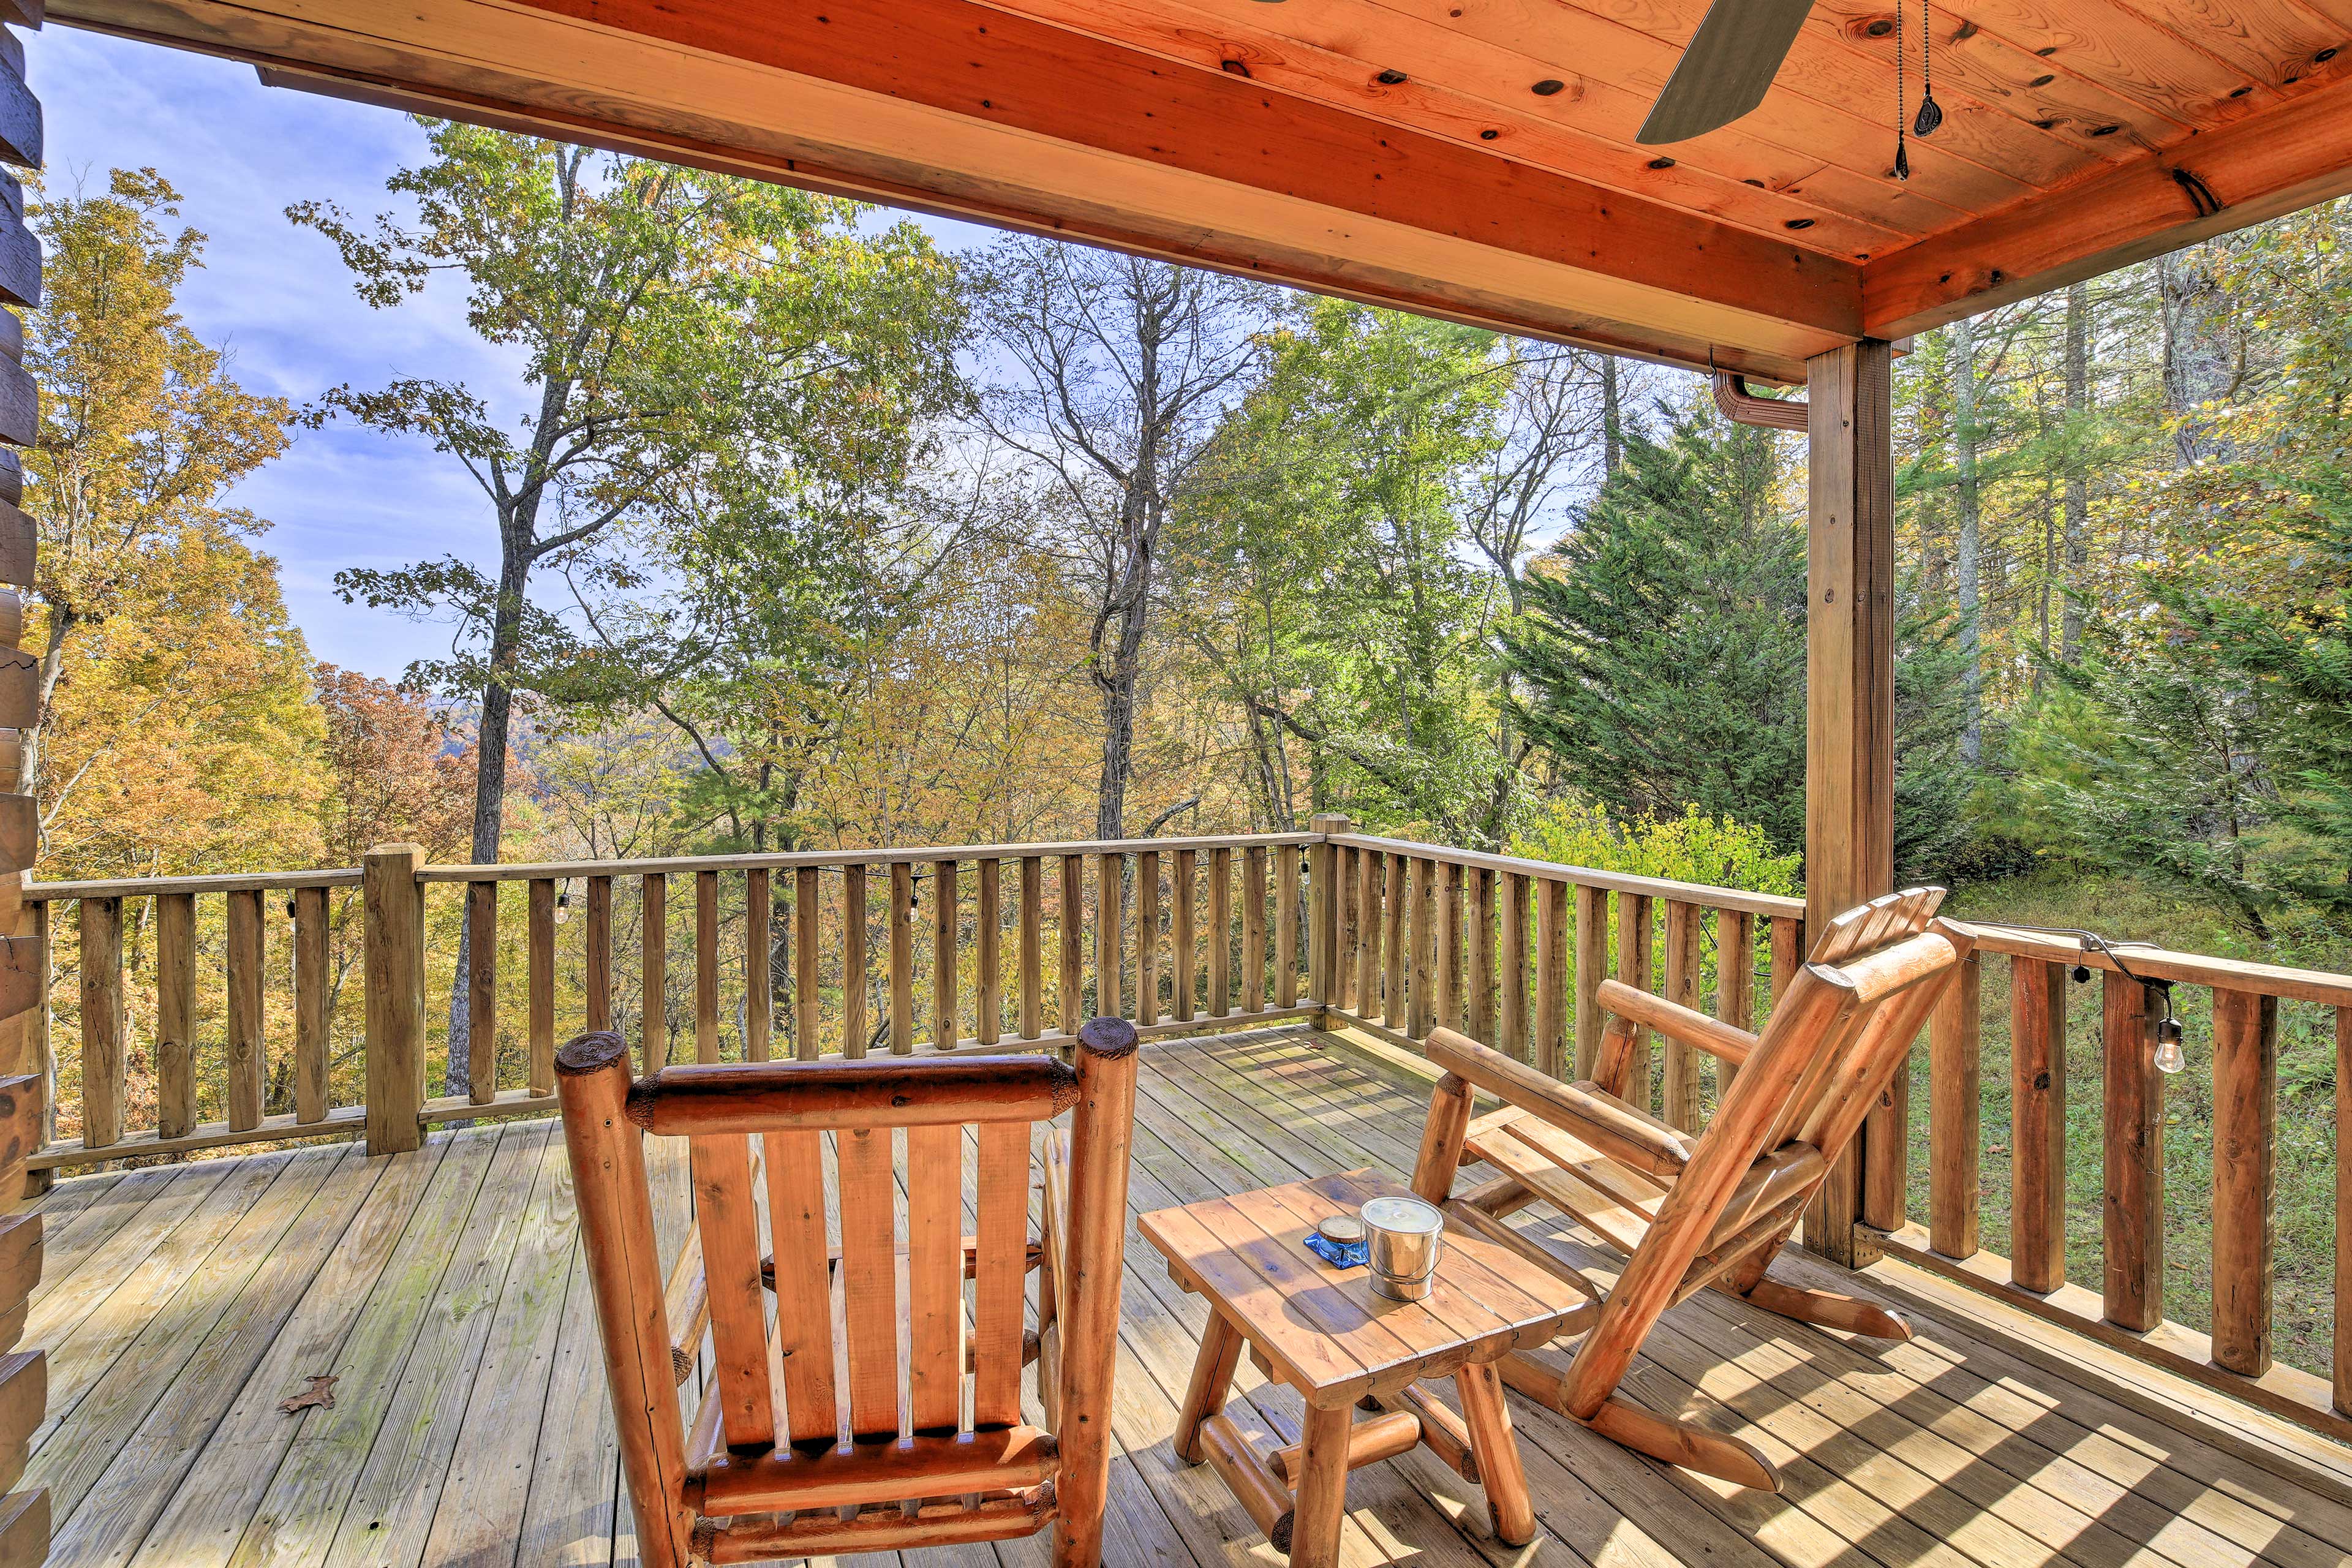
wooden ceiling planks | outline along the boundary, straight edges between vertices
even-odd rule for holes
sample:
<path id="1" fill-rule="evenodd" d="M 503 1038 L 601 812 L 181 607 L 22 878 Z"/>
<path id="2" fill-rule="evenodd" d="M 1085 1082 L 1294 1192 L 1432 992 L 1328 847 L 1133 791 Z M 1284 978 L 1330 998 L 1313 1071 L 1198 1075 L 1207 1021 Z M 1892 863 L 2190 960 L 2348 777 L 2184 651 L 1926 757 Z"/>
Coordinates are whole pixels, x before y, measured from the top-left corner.
<path id="1" fill-rule="evenodd" d="M 1912 180 L 1893 178 L 1896 0 L 1819 0 L 1763 107 L 1737 124 L 1671 148 L 1641 148 L 1633 137 L 1708 0 L 62 0 L 56 18 L 232 55 L 372 100 L 432 110 L 1181 259 L 1503 328 L 1789 380 L 1807 355 L 1858 333 L 1903 333 L 2352 188 L 2352 0 L 1962 0 L 1928 10 L 1944 130 L 1911 145 Z M 1906 3 L 1900 39 L 1916 106 L 1921 12 Z"/>

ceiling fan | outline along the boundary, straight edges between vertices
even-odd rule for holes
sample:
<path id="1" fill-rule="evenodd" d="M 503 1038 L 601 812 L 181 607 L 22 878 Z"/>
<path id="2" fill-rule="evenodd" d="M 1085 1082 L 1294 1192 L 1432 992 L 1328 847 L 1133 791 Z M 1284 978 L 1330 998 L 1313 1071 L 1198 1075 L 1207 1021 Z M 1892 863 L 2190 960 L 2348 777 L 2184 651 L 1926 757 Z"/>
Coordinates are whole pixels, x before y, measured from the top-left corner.
<path id="1" fill-rule="evenodd" d="M 1811 9 L 1813 0 L 1714 0 L 1636 136 L 1639 143 L 1652 145 L 1685 141 L 1727 124 L 1755 109 L 1773 81 Z"/>

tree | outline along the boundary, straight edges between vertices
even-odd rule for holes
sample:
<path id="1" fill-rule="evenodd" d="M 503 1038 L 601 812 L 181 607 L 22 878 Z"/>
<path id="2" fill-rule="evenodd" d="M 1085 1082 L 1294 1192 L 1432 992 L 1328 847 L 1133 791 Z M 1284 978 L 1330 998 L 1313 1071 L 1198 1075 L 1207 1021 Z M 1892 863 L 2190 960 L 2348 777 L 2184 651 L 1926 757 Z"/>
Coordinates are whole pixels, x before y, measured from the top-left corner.
<path id="1" fill-rule="evenodd" d="M 120 613 L 127 602 L 174 593 L 159 576 L 194 560 L 225 564 L 267 523 L 225 500 L 233 485 L 285 449 L 288 405 L 245 392 L 230 375 L 225 353 L 200 342 L 180 318 L 176 297 L 189 269 L 200 266 L 205 237 L 190 227 L 168 233 L 163 223 L 178 216 L 178 193 L 152 169 L 114 170 L 106 195 L 39 200 L 28 216 L 46 250 L 44 309 L 26 316 L 25 362 L 43 385 L 40 441 L 26 457 L 26 507 L 40 531 L 37 580 L 40 720 L 24 737 L 24 790 L 47 796 L 47 815 L 58 805 L 48 715 L 79 635 Z"/>
<path id="2" fill-rule="evenodd" d="M 385 309 L 418 295 L 436 272 L 463 279 L 472 327 L 488 341 L 520 350 L 525 414 L 511 435 L 488 396 L 461 384 L 410 377 L 370 392 L 338 387 L 310 412 L 313 422 L 343 416 L 391 435 L 421 437 L 464 467 L 488 500 L 499 541 L 495 574 L 455 556 L 392 571 L 349 570 L 336 579 L 346 599 L 455 622 L 451 657 L 414 666 L 411 679 L 479 703 L 471 858 L 478 864 L 499 859 L 513 700 L 518 692 L 562 693 L 589 659 L 567 624 L 530 597 L 533 573 L 555 557 L 583 551 L 625 520 L 655 518 L 695 469 L 779 426 L 802 427 L 827 408 L 849 406 L 916 361 L 930 367 L 953 321 L 952 270 L 910 223 L 868 236 L 853 203 L 455 123 L 424 121 L 431 156 L 387 182 L 416 205 L 413 221 L 384 216 L 364 231 L 330 203 L 298 203 L 288 216 L 334 242 L 362 299 Z M 466 942 L 461 940 L 447 1072 L 452 1093 L 467 1081 Z"/>
<path id="3" fill-rule="evenodd" d="M 1161 538 L 1178 494 L 1206 447 L 1230 395 L 1255 358 L 1254 334 L 1271 310 L 1269 290 L 1222 276 L 1049 240 L 1023 237 L 1001 242 L 980 266 L 980 294 L 991 336 L 1012 370 L 983 402 L 991 430 L 1035 466 L 1043 515 L 1057 528 L 1091 618 L 1087 673 L 1099 700 L 1102 728 L 1094 837 L 1114 840 L 1123 834 Z"/>

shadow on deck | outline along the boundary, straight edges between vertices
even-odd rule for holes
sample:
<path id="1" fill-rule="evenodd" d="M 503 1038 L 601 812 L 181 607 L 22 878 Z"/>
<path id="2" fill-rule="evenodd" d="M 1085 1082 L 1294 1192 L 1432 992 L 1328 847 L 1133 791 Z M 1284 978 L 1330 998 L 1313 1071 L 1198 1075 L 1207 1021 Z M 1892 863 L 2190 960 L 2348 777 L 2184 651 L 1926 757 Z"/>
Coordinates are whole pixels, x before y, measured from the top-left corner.
<path id="1" fill-rule="evenodd" d="M 543 1120 L 436 1134 L 422 1152 L 369 1162 L 353 1143 L 69 1179 L 47 1197 L 47 1263 L 24 1342 L 49 1347 L 50 1408 L 24 1484 L 51 1489 L 58 1567 L 350 1563 L 375 1568 L 626 1563 L 635 1561 L 560 1137 Z M 1654 1408 L 1694 1411 L 1759 1445 L 1784 1470 L 1784 1497 L 1739 1492 L 1655 1466 L 1513 1396 L 1544 1535 L 1522 1552 L 1495 1542 L 1475 1493 L 1421 1452 L 1359 1472 L 1350 1484 L 1348 1563 L 1761 1564 L 2343 1564 L 2352 1535 L 2351 1464 L 2259 1420 L 2215 1420 L 2071 1360 L 2063 1335 L 1988 1331 L 1979 1303 L 1896 1266 L 1867 1281 L 1912 1311 L 1918 1339 L 1891 1347 L 1793 1324 L 1709 1291 L 1669 1314 L 1627 1385 Z M 1423 1109 L 1409 1068 L 1300 1027 L 1146 1047 L 1132 1194 L 1138 1210 L 1358 1165 L 1409 1169 Z M 1130 1232 L 1108 1562 L 1114 1565 L 1280 1562 L 1212 1472 L 1178 1464 L 1167 1441 L 1203 1315 Z M 1299 1405 L 1244 1366 L 1235 1415 L 1293 1440 Z M 1045 1561 L 1042 1541 L 910 1554 L 908 1568 Z M 683 1147 L 656 1187 L 666 1247 L 687 1223 Z M 334 1376 L 332 1407 L 278 1408 L 322 1375 Z M 1797 1258 L 1779 1267 L 1826 1279 L 1829 1270 Z"/>

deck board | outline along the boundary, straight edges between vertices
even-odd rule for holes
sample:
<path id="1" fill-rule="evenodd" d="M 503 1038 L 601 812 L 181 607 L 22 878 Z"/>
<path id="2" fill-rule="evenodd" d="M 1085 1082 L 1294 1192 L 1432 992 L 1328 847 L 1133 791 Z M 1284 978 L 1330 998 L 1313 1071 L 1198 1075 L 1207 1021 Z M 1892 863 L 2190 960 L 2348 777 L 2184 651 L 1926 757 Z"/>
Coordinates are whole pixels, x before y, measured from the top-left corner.
<path id="1" fill-rule="evenodd" d="M 372 1162 L 347 1144 L 64 1179 L 44 1199 L 48 1264 L 27 1342 L 50 1345 L 52 1406 L 27 1475 L 54 1490 L 59 1568 L 621 1568 L 636 1563 L 560 1134 L 543 1120 L 436 1131 L 422 1152 Z M 1420 1453 L 1354 1476 L 1341 1558 L 1347 1568 L 1895 1568 L 1919 1563 L 1969 1568 L 2352 1564 L 2352 1499 L 2337 1477 L 2079 1367 L 1973 1326 L 1934 1294 L 1909 1296 L 1885 1273 L 1921 1331 L 1893 1347 L 1793 1324 L 1710 1291 L 1671 1312 L 1628 1378 L 1638 1397 L 1740 1433 L 1784 1466 L 1785 1495 L 1744 1493 L 1657 1466 L 1512 1396 L 1543 1536 L 1526 1552 L 1493 1542 L 1477 1492 Z M 1293 1028 L 1147 1046 L 1139 1100 L 1133 1211 L 1367 1164 L 1400 1174 L 1413 1158 L 1424 1082 L 1411 1066 Z M 1278 1562 L 1211 1470 L 1177 1462 L 1167 1441 L 1205 1317 L 1129 1226 L 1106 1561 L 1123 1568 L 1228 1568 Z M 861 1568 L 1043 1568 L 1043 1542 L 842 1560 Z M 1244 1362 L 1235 1419 L 1286 1443 L 1297 1436 L 1300 1405 Z M 674 1250 L 689 1225 L 688 1176 L 678 1150 L 654 1172 L 657 1239 Z M 340 1377 L 335 1407 L 281 1415 L 277 1403 L 326 1371 Z M 1777 1267 L 1794 1279 L 1878 1294 L 1876 1286 L 1795 1256 Z M 1571 1248 L 1591 1241 L 1526 1215 Z M 680 1392 L 689 1415 L 708 1360 Z"/>

